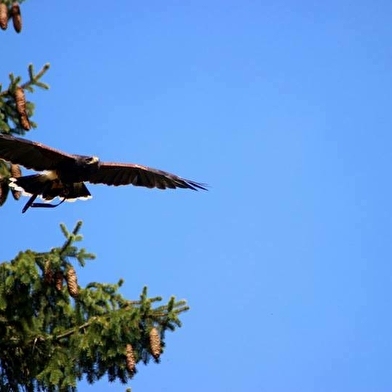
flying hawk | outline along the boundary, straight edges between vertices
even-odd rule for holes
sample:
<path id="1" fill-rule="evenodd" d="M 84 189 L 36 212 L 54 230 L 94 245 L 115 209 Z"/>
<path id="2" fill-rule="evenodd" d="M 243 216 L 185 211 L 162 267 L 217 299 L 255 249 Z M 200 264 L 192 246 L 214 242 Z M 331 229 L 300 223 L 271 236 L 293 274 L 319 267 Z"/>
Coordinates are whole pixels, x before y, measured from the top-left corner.
<path id="1" fill-rule="evenodd" d="M 102 184 L 118 186 L 128 184 L 150 188 L 166 189 L 185 188 L 195 190 L 201 189 L 206 190 L 205 184 L 199 183 L 179 177 L 170 173 L 136 164 L 101 162 L 98 157 L 68 154 L 39 143 L 7 135 L 0 134 L 0 159 L 38 171 L 43 171 L 43 173 L 14 178 L 10 179 L 10 187 L 23 191 L 32 196 L 21 212 L 26 212 L 29 207 L 55 207 L 65 201 L 90 198 L 91 195 L 84 182 L 89 182 L 95 184 Z M 54 204 L 33 203 L 38 195 L 45 201 L 50 201 L 56 197 L 62 199 L 60 203 Z"/>

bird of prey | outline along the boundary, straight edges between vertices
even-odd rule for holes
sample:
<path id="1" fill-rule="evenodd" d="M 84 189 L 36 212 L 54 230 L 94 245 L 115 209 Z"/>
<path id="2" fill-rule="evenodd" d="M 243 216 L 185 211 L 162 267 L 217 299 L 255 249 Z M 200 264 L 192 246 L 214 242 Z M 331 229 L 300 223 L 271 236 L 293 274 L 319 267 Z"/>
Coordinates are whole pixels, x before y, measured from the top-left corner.
<path id="1" fill-rule="evenodd" d="M 84 182 L 95 184 L 102 184 L 118 186 L 128 184 L 150 188 L 166 189 L 185 188 L 195 190 L 201 189 L 206 191 L 206 185 L 182 178 L 170 173 L 136 164 L 101 162 L 98 157 L 68 154 L 36 142 L 7 135 L 0 134 L 0 159 L 32 169 L 43 173 L 24 176 L 10 179 L 10 187 L 22 191 L 31 197 L 21 212 L 26 212 L 29 207 L 55 207 L 65 201 L 72 201 L 78 199 L 86 199 L 92 197 Z M 58 197 L 63 200 L 56 204 L 33 203 L 38 196 L 47 202 Z"/>

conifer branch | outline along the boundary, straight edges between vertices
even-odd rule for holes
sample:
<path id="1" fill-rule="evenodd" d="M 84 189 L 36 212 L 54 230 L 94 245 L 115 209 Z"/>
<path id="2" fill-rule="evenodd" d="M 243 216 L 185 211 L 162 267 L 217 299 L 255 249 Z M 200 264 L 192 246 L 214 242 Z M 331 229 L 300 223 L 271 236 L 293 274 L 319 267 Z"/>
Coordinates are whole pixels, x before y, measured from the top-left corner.
<path id="1" fill-rule="evenodd" d="M 168 308 L 168 305 L 165 305 L 158 308 L 152 310 L 150 315 L 146 315 L 146 319 L 157 322 L 161 324 L 169 322 L 169 320 L 174 318 L 173 322 L 176 322 L 177 315 L 186 311 L 189 310 L 189 306 L 183 306 L 186 302 L 182 300 L 175 304 L 176 309 L 175 309 L 173 314 L 169 314 L 163 310 Z M 105 314 L 99 316 L 95 316 L 91 317 L 88 321 L 79 326 L 73 328 L 61 334 L 54 337 L 54 340 L 59 340 L 63 338 L 67 337 L 83 329 L 87 328 L 91 325 L 96 321 L 100 319 L 105 319 L 114 317 L 114 312 L 121 312 L 128 311 L 136 308 L 128 306 L 130 307 L 113 310 Z M 152 298 L 147 300 L 152 303 L 155 300 L 160 297 Z"/>
<path id="2" fill-rule="evenodd" d="M 29 119 L 34 115 L 35 106 L 33 102 L 25 102 L 25 91 L 34 92 L 34 87 L 49 89 L 48 85 L 40 80 L 49 68 L 49 64 L 45 64 L 39 72 L 35 74 L 34 69 L 31 63 L 28 68 L 29 80 L 24 83 L 21 83 L 22 79 L 20 76 L 15 76 L 12 72 L 9 76 L 10 82 L 8 86 L 5 90 L 2 90 L 2 86 L 0 83 L 0 132 L 23 134 L 32 128 L 36 128 L 37 124 Z"/>
<path id="3" fill-rule="evenodd" d="M 77 377 L 85 375 L 90 384 L 107 374 L 110 380 L 130 381 L 137 371 L 136 367 L 138 363 L 147 363 L 152 359 L 158 363 L 165 347 L 165 334 L 167 330 L 173 331 L 181 325 L 179 314 L 189 309 L 184 300 L 177 301 L 172 296 L 167 304 L 158 306 L 153 305 L 162 300 L 160 296 L 148 297 L 148 287 L 143 287 L 139 300 L 129 300 L 122 297 L 118 291 L 123 282 L 122 278 L 115 284 L 106 284 L 93 282 L 82 288 L 77 284 L 76 273 L 71 262 L 90 254 L 74 245 L 81 240 L 80 230 L 83 223 L 77 222 L 73 230 L 69 232 L 64 224 L 60 226 L 65 239 L 63 245 L 48 252 L 36 252 L 29 250 L 19 253 L 13 261 L 0 264 L 0 328 L 2 335 L 0 342 L 0 390 L 5 384 L 5 379 L 9 376 L 15 380 L 15 386 L 27 386 L 34 382 L 43 390 L 49 386 L 58 385 L 76 385 Z M 64 278 L 67 282 L 67 291 L 63 286 Z M 12 369 L 12 373 L 7 373 L 7 369 Z M 1 371 L 6 371 L 5 375 L 1 376 Z"/>
<path id="4" fill-rule="evenodd" d="M 73 230 L 72 233 L 69 233 L 66 228 L 64 224 L 60 224 L 61 230 L 62 228 L 63 233 L 67 239 L 63 246 L 62 247 L 59 253 L 62 255 L 68 251 L 73 242 L 81 240 L 80 236 L 78 239 L 77 234 L 80 230 L 82 225 L 82 221 L 78 221 Z"/>
<path id="5" fill-rule="evenodd" d="M 29 91 L 33 93 L 33 85 L 45 89 L 49 89 L 49 85 L 46 84 L 40 81 L 41 77 L 50 69 L 50 64 L 46 63 L 38 73 L 34 75 L 34 69 L 33 64 L 29 64 L 28 69 L 29 77 L 28 81 L 20 85 L 20 87 Z M 12 72 L 9 76 L 10 80 L 9 88 L 0 92 L 0 97 L 9 95 L 13 95 L 16 87 L 21 81 L 21 77 L 19 76 L 15 77 Z"/>
<path id="6" fill-rule="evenodd" d="M 71 329 L 65 332 L 54 337 L 54 340 L 60 340 L 73 334 L 88 327 L 95 321 L 98 319 L 98 316 L 94 316 L 96 317 L 93 317 L 87 322 L 77 327 Z"/>

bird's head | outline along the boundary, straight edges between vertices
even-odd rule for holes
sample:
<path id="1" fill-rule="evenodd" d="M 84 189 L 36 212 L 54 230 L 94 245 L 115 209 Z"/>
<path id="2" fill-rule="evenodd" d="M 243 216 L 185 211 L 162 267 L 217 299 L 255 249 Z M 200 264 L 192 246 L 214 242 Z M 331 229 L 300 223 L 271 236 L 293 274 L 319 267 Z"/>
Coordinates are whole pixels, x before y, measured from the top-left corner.
<path id="1" fill-rule="evenodd" d="M 95 156 L 91 156 L 93 157 L 86 157 L 86 161 L 85 159 L 86 164 L 91 165 L 95 164 L 99 162 L 99 158 Z"/>
<path id="2" fill-rule="evenodd" d="M 98 157 L 94 156 L 79 156 L 77 160 L 76 160 L 78 168 L 84 168 L 82 169 L 87 170 L 90 172 L 95 171 L 99 166 L 100 161 Z"/>

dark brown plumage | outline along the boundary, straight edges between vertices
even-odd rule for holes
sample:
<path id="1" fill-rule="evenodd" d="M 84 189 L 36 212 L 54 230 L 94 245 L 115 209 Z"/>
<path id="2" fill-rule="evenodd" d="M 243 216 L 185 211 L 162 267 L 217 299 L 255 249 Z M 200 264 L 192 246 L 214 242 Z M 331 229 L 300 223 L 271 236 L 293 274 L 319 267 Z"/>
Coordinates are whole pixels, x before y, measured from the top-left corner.
<path id="1" fill-rule="evenodd" d="M 188 180 L 167 172 L 136 164 L 102 162 L 96 157 L 85 156 L 68 154 L 39 143 L 7 135 L 0 135 L 0 158 L 36 171 L 46 171 L 43 173 L 12 179 L 10 186 L 32 195 L 32 197 L 23 210 L 24 213 L 30 206 L 36 207 L 55 206 L 32 202 L 38 196 L 48 201 L 56 197 L 68 200 L 92 197 L 83 182 L 118 186 L 123 185 L 132 185 L 150 188 L 166 189 L 185 188 L 195 190 L 201 189 L 206 191 L 206 185 Z"/>

